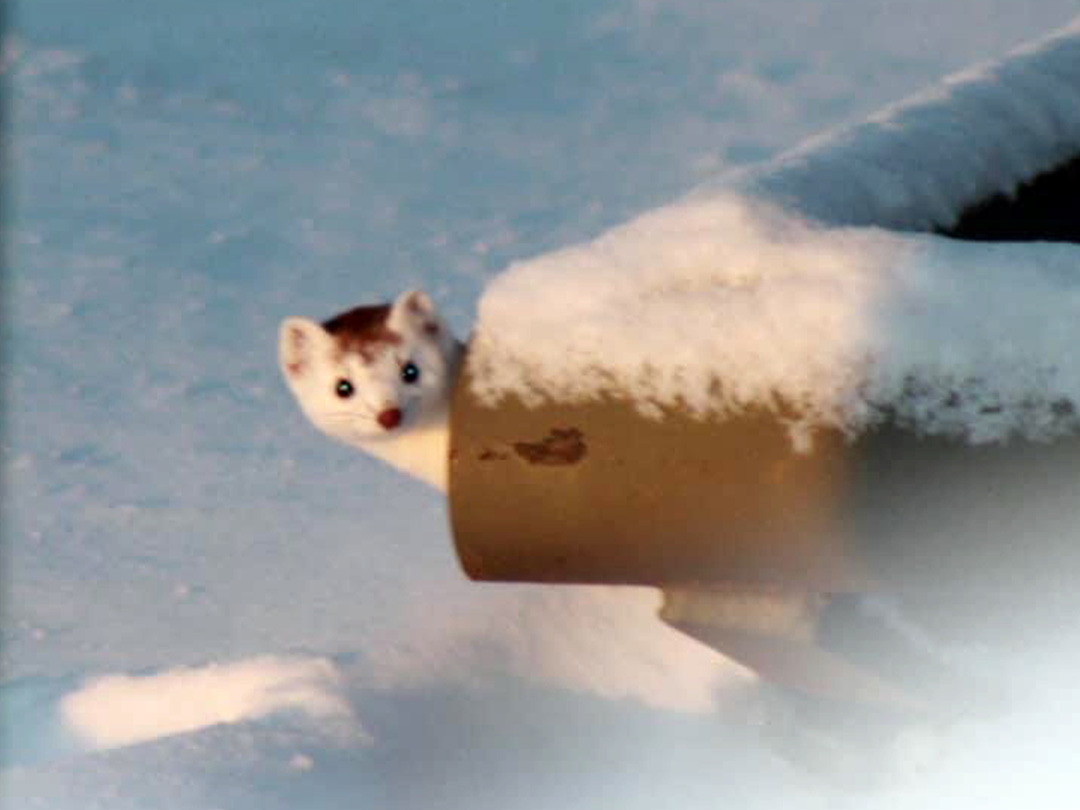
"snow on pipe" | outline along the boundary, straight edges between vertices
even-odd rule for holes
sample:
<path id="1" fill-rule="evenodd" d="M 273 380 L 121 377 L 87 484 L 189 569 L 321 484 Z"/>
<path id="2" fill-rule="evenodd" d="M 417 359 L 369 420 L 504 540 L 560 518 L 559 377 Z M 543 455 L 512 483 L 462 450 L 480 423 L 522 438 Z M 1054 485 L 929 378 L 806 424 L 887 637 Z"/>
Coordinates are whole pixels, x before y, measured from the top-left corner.
<path id="1" fill-rule="evenodd" d="M 727 652 L 780 683 L 835 698 L 861 691 L 871 703 L 910 697 L 861 669 L 849 672 L 850 655 L 820 658 L 821 641 L 858 635 L 844 598 L 895 598 L 913 627 L 931 627 L 939 637 L 1009 643 L 1060 624 L 1079 607 L 1069 573 L 1080 563 L 1080 419 L 1080 249 L 1071 244 L 982 244 L 854 226 L 925 230 L 955 226 L 967 210 L 1080 155 L 1080 22 L 1044 41 L 766 165 L 733 176 L 583 244 L 513 265 L 485 291 L 452 407 L 449 494 L 454 542 L 467 575 L 479 580 L 656 585 L 666 590 L 665 621 Z M 793 599 L 797 609 L 763 630 L 754 598 L 774 607 Z M 879 666 L 896 651 L 876 649 L 881 622 L 861 634 Z M 726 616 L 748 594 L 747 615 Z"/>
<path id="2" fill-rule="evenodd" d="M 703 415 L 674 404 L 645 411 L 617 388 L 592 400 L 542 399 L 528 403 L 512 393 L 492 403 L 477 394 L 469 360 L 453 394 L 448 496 L 454 543 L 464 570 L 473 580 L 658 586 L 666 593 L 661 619 L 752 669 L 768 681 L 815 697 L 921 713 L 942 705 L 961 706 L 956 694 L 982 700 L 983 684 L 967 683 L 911 639 L 929 628 L 937 644 L 1016 646 L 1067 627 L 1080 605 L 1073 572 L 1080 570 L 1080 435 L 1075 429 L 1075 399 L 1058 400 L 1064 427 L 1051 438 L 1016 435 L 975 443 L 971 433 L 929 433 L 914 422 L 903 424 L 887 417 L 858 431 L 799 423 L 806 416 L 788 403 Z M 897 632 L 892 621 L 865 620 L 863 606 L 883 597 L 914 632 Z M 1005 408 L 987 406 L 986 418 L 1001 419 Z"/>
<path id="3" fill-rule="evenodd" d="M 921 227 L 954 220 L 962 206 L 1080 152 L 1080 19 L 1069 27 L 999 63 L 948 80 L 939 88 L 711 189 L 651 212 L 585 243 L 512 265 L 485 290 L 454 402 L 450 474 L 452 519 L 465 566 L 474 576 L 562 581 L 666 583 L 724 579 L 793 581 L 830 591 L 863 591 L 884 580 L 907 582 L 896 528 L 864 508 L 875 500 L 942 545 L 957 518 L 979 504 L 991 538 L 1016 521 L 994 518 L 985 486 L 1006 486 L 1023 502 L 1058 500 L 1071 515 L 1072 487 L 1058 493 L 1060 455 L 1080 429 L 1080 356 L 1075 350 L 1080 313 L 1080 249 L 1071 244 L 988 244 L 845 225 L 865 215 L 877 225 Z M 936 470 L 989 483 L 956 499 L 954 517 L 933 512 L 940 494 L 963 488 L 952 477 L 925 491 Z M 513 554 L 498 543 L 517 526 Z M 830 195 L 864 190 L 840 207 Z M 1047 477 L 1048 487 L 1033 493 L 1024 482 Z M 954 196 L 908 194 L 940 186 Z M 898 182 L 878 183 L 886 170 Z"/>

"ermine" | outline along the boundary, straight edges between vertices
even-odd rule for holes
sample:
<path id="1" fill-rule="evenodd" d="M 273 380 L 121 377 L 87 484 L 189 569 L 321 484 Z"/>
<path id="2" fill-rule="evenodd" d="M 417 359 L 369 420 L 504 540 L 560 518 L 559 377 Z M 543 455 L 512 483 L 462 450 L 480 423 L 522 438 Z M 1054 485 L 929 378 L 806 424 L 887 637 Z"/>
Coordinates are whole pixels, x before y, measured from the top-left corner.
<path id="1" fill-rule="evenodd" d="M 298 317 L 287 318 L 280 326 L 279 362 L 286 381 L 308 419 L 325 434 L 363 450 L 446 493 L 449 440 L 449 404 L 464 348 L 448 329 L 428 296 L 419 289 L 400 295 L 392 304 L 356 307 L 321 323 Z"/>

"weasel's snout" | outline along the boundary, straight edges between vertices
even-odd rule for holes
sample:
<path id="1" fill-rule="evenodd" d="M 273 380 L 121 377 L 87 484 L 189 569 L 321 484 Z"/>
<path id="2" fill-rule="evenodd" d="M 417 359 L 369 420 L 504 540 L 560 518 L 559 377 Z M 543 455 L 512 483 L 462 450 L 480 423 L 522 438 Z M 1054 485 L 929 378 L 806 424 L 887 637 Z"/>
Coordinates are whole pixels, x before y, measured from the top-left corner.
<path id="1" fill-rule="evenodd" d="M 384 409 L 376 417 L 379 424 L 388 431 L 393 429 L 401 423 L 402 419 L 402 412 L 398 407 Z"/>

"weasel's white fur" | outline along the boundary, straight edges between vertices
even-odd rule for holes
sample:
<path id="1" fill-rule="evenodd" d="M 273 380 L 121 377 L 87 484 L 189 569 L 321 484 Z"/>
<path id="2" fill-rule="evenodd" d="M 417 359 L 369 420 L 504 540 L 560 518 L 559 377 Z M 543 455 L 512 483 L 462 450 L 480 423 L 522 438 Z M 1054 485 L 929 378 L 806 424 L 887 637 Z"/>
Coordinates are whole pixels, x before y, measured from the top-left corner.
<path id="1" fill-rule="evenodd" d="M 319 429 L 333 438 L 362 449 L 445 493 L 447 487 L 449 402 L 463 351 L 425 293 L 415 290 L 401 294 L 392 305 L 352 309 L 322 324 L 303 318 L 287 318 L 280 327 L 279 360 L 284 377 L 306 416 Z M 420 373 L 414 381 L 405 380 L 404 370 L 411 362 Z M 342 396 L 338 384 L 347 382 Z"/>

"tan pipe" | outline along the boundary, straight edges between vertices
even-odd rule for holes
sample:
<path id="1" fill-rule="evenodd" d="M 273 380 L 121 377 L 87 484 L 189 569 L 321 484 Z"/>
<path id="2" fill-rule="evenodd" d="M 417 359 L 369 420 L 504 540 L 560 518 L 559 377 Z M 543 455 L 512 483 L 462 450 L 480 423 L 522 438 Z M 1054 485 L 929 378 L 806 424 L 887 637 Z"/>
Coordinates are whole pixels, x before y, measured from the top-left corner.
<path id="1" fill-rule="evenodd" d="M 489 409 L 472 397 L 467 378 L 456 390 L 451 427 L 450 507 L 457 549 L 468 576 L 484 580 L 640 584 L 683 584 L 728 581 L 793 583 L 831 591 L 865 590 L 870 573 L 849 544 L 837 503 L 847 489 L 846 449 L 837 437 L 824 438 L 813 455 L 792 454 L 786 430 L 776 420 L 761 415 L 727 423 L 701 422 L 674 411 L 661 420 L 645 419 L 629 404 L 615 400 L 579 405 L 551 405 L 532 410 L 513 398 Z"/>
<path id="2" fill-rule="evenodd" d="M 645 418 L 628 402 L 615 398 L 584 404 L 550 403 L 531 409 L 512 397 L 491 408 L 475 399 L 466 370 L 455 392 L 451 419 L 450 510 L 455 546 L 466 573 L 475 580 L 656 585 L 670 589 L 719 585 L 763 586 L 813 593 L 887 592 L 902 597 L 908 610 L 941 632 L 1025 630 L 1025 621 L 1059 621 L 1076 607 L 1075 574 L 1080 555 L 1080 442 L 1075 435 L 1050 444 L 1024 441 L 979 447 L 890 427 L 849 440 L 836 431 L 818 430 L 808 453 L 794 451 L 786 423 L 772 413 L 750 413 L 721 421 L 700 421 L 681 411 L 668 411 L 662 419 Z"/>

